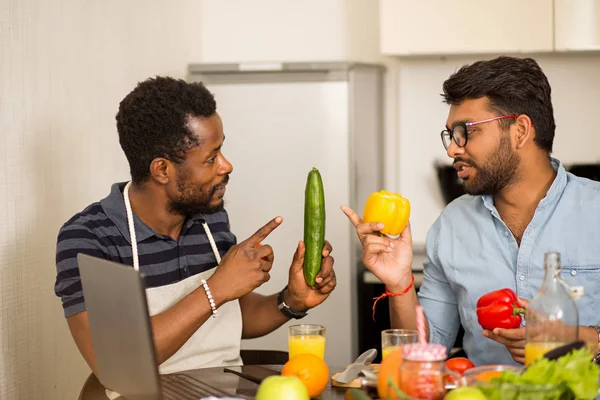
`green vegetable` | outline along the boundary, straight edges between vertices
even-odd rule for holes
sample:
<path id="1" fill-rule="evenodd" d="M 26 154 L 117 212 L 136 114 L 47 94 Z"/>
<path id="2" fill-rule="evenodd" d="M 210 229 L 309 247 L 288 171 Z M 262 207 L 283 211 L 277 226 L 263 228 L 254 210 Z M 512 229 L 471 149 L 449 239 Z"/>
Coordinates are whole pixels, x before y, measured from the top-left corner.
<path id="1" fill-rule="evenodd" d="M 521 374 L 510 371 L 505 371 L 497 378 L 492 379 L 490 384 L 482 384 L 479 389 L 491 400 L 501 399 L 540 400 L 558 399 L 562 400 L 573 399 L 593 399 L 598 397 L 600 369 L 595 363 L 591 362 L 591 356 L 588 350 L 584 348 L 572 352 L 556 360 L 552 361 L 542 357 L 532 364 Z"/>
<path id="2" fill-rule="evenodd" d="M 325 212 L 325 205 L 323 185 L 320 173 L 315 167 L 308 174 L 305 191 L 304 231 L 305 255 L 303 269 L 306 282 L 311 286 L 315 285 L 315 279 L 321 267 L 322 254 L 325 238 L 325 223 L 326 219 Z"/>

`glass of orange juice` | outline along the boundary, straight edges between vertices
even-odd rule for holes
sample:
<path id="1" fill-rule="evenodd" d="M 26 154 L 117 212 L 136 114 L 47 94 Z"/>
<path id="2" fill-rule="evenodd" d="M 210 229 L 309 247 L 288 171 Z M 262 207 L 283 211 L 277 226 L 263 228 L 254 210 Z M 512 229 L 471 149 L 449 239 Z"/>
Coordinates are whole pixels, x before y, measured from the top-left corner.
<path id="1" fill-rule="evenodd" d="M 324 360 L 326 331 L 325 327 L 321 325 L 314 325 L 304 324 L 302 325 L 293 325 L 289 327 L 288 335 L 289 351 L 289 357 L 291 358 L 298 354 L 305 353 L 313 354 Z"/>
<path id="2" fill-rule="evenodd" d="M 390 353 L 395 350 L 400 349 L 403 345 L 407 344 L 418 343 L 418 333 L 416 330 L 402 329 L 390 329 L 381 331 L 382 353 L 382 360 Z"/>

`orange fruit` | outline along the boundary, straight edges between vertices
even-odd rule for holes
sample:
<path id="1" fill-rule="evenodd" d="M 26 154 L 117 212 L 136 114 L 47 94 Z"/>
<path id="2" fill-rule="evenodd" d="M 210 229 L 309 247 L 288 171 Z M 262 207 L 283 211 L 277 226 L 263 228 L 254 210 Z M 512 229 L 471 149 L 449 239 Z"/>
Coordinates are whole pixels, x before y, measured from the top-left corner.
<path id="1" fill-rule="evenodd" d="M 327 364 L 320 358 L 312 354 L 306 353 L 302 353 L 290 358 L 281 371 L 281 375 L 286 376 L 296 376 L 303 382 L 311 398 L 319 396 L 324 390 L 326 388 L 329 381 L 329 370 Z"/>
<path id="2" fill-rule="evenodd" d="M 379 399 L 397 399 L 396 393 L 390 388 L 388 379 L 391 378 L 395 385 L 398 387 L 400 386 L 400 366 L 402 362 L 402 349 L 400 348 L 389 353 L 381 363 L 378 374 L 377 383 L 377 388 Z"/>

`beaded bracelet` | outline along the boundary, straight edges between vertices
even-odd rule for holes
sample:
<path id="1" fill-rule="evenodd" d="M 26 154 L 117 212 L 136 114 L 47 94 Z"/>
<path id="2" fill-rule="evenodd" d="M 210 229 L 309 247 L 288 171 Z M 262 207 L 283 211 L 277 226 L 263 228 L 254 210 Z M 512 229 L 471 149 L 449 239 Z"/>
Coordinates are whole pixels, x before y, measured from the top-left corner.
<path id="1" fill-rule="evenodd" d="M 210 306 L 212 310 L 212 318 L 216 318 L 218 312 L 217 311 L 216 306 L 209 287 L 206 281 L 207 280 L 202 279 L 201 282 L 208 298 Z"/>

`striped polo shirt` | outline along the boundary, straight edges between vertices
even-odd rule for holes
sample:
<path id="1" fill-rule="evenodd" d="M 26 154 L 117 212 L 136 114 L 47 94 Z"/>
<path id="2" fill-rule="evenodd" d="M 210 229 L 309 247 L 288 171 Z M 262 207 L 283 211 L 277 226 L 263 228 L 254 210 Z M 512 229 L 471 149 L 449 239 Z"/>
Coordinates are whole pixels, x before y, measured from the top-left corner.
<path id="1" fill-rule="evenodd" d="M 127 265 L 133 266 L 132 251 L 123 193 L 126 182 L 113 184 L 109 195 L 101 201 L 92 204 L 73 217 L 61 227 L 58 235 L 56 259 L 57 276 L 55 284 L 55 294 L 61 298 L 65 318 L 85 310 L 84 299 L 76 255 L 82 253 Z M 158 287 L 178 282 L 191 276 L 216 267 L 217 263 L 202 224 L 207 222 L 222 257 L 236 242 L 236 236 L 231 232 L 227 213 L 223 211 L 212 214 L 197 215 L 186 220 L 178 240 L 158 233 L 151 229 L 134 214 L 135 227 L 138 244 L 140 271 L 143 275 L 147 288 Z"/>

